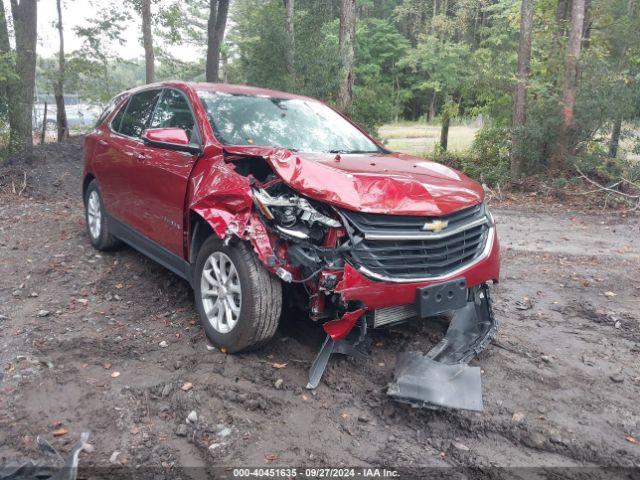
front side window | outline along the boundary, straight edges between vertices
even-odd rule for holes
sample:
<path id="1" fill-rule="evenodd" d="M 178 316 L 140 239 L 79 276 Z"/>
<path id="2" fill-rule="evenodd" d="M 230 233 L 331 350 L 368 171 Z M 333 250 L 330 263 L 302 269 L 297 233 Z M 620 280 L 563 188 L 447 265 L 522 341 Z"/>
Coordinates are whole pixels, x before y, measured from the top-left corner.
<path id="1" fill-rule="evenodd" d="M 123 94 L 119 94 L 112 99 L 102 112 L 98 118 L 95 123 L 95 128 L 99 127 L 112 112 L 114 109 L 123 98 Z M 66 103 L 66 98 L 65 101 Z"/>
<path id="2" fill-rule="evenodd" d="M 163 94 L 156 107 L 154 115 L 150 124 L 150 128 L 180 128 L 186 131 L 187 135 L 191 141 L 193 137 L 195 122 L 187 100 L 180 92 L 172 89 L 166 89 Z"/>
<path id="3" fill-rule="evenodd" d="M 118 133 L 131 137 L 140 137 L 142 133 L 146 128 L 161 90 L 149 90 L 133 95 L 129 101 L 118 130 Z"/>
<path id="4" fill-rule="evenodd" d="M 352 124 L 337 113 L 322 103 L 308 99 L 290 99 L 242 94 L 231 94 L 219 92 L 200 91 L 199 95 L 207 114 L 216 138 L 223 144 L 240 145 L 276 146 L 295 151 L 343 153 L 377 153 L 381 151 L 377 145 Z"/>

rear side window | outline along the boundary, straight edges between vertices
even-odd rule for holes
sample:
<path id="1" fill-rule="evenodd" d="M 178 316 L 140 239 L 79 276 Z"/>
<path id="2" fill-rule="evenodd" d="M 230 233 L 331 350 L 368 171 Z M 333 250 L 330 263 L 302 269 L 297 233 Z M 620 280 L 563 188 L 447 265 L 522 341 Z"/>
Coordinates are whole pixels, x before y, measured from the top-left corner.
<path id="1" fill-rule="evenodd" d="M 99 127 L 112 112 L 114 109 L 123 98 L 124 94 L 120 94 L 113 98 L 106 107 L 97 119 L 95 124 L 95 128 Z"/>
<path id="2" fill-rule="evenodd" d="M 122 119 L 127 108 L 129 103 L 130 99 L 126 101 L 125 101 L 121 108 L 120 109 L 114 117 L 111 122 L 111 129 L 116 132 L 119 132 L 120 126 L 122 122 Z"/>
<path id="3" fill-rule="evenodd" d="M 194 130 L 195 122 L 187 100 L 180 92 L 172 89 L 166 89 L 158 103 L 149 128 L 180 128 L 186 131 L 190 141 L 192 140 Z"/>
<path id="4" fill-rule="evenodd" d="M 160 94 L 160 90 L 150 90 L 141 92 L 132 96 L 128 103 L 117 132 L 130 137 L 140 137 L 142 133 L 146 128 L 155 105 L 156 101 Z"/>

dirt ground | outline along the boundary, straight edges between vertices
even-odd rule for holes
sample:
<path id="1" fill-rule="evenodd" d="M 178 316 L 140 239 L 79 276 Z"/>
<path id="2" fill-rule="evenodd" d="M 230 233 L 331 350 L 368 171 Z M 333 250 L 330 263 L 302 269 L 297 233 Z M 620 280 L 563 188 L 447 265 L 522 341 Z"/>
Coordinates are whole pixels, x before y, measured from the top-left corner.
<path id="1" fill-rule="evenodd" d="M 442 332 L 443 325 L 412 324 L 374 333 L 374 347 L 369 361 L 333 358 L 318 390 L 305 391 L 307 371 L 323 339 L 320 327 L 302 318 L 286 318 L 273 341 L 261 351 L 233 356 L 208 348 L 186 283 L 130 248 L 100 254 L 92 249 L 85 231 L 80 195 L 81 139 L 66 144 L 38 147 L 25 196 L 0 195 L 0 463 L 22 457 L 36 458 L 35 437 L 41 434 L 63 453 L 68 452 L 82 431 L 90 431 L 93 450 L 80 455 L 81 466 L 127 465 L 143 472 L 155 468 L 152 478 L 193 478 L 218 466 L 389 466 L 399 468 L 409 478 L 418 478 L 426 467 L 454 467 L 460 477 L 524 477 L 530 470 L 502 471 L 486 467 L 640 467 L 640 220 L 607 212 L 569 212 L 559 206 L 494 208 L 502 245 L 503 281 L 492 289 L 496 314 L 502 325 L 496 341 L 473 364 L 483 367 L 484 412 L 434 411 L 398 404 L 386 396 L 385 387 L 392 377 L 396 353 L 410 348 L 428 350 Z M 194 410 L 198 421 L 184 420 Z"/>

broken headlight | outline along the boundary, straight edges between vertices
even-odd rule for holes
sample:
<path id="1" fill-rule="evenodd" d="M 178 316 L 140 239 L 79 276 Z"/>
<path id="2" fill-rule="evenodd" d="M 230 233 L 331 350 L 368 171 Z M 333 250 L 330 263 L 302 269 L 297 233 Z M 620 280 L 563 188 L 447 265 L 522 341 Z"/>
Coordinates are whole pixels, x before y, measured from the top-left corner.
<path id="1" fill-rule="evenodd" d="M 253 197 L 255 205 L 267 219 L 273 221 L 280 232 L 293 238 L 306 239 L 310 238 L 320 240 L 324 237 L 324 227 L 331 227 L 336 228 L 341 226 L 340 222 L 321 212 L 306 199 L 290 192 L 275 196 L 270 195 L 265 189 L 253 190 Z"/>

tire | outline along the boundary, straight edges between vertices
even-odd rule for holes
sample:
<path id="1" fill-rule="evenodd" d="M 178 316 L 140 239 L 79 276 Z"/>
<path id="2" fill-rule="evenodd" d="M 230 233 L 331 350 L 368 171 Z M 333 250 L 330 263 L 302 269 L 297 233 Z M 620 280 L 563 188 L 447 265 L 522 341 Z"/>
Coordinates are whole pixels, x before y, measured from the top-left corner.
<path id="1" fill-rule="evenodd" d="M 198 253 L 194 271 L 194 288 L 196 308 L 202 325 L 209 340 L 217 347 L 231 353 L 235 353 L 258 348 L 268 342 L 276 332 L 282 308 L 282 289 L 280 281 L 272 276 L 263 266 L 248 246 L 242 243 L 232 246 L 225 246 L 216 236 L 211 236 L 204 243 Z M 222 290 L 217 291 L 219 296 L 211 293 L 217 288 L 207 277 L 217 279 L 216 274 L 212 267 L 214 261 L 218 263 L 218 271 L 223 264 L 228 278 Z M 227 315 L 231 314 L 232 320 L 228 321 L 213 312 L 217 312 L 231 301 L 237 310 L 231 311 L 231 306 L 224 309 Z M 203 285 L 210 294 L 207 298 L 203 293 Z M 229 265 L 227 260 L 234 266 L 235 274 Z"/>
<path id="2" fill-rule="evenodd" d="M 88 185 L 85 194 L 85 218 L 87 229 L 87 233 L 94 248 L 101 251 L 111 250 L 116 247 L 120 243 L 118 239 L 110 234 L 102 198 L 99 188 L 95 179 Z"/>

